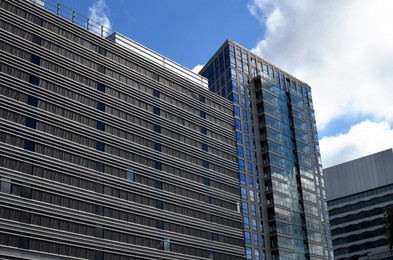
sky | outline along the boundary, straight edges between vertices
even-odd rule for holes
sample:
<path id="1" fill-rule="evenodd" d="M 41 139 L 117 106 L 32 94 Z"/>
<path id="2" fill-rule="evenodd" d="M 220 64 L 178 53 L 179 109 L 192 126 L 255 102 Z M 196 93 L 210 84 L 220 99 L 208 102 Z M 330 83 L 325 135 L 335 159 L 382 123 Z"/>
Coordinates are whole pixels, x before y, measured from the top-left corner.
<path id="1" fill-rule="evenodd" d="M 393 147 L 393 15 L 390 14 L 393 9 L 393 0 L 331 0 L 327 1 L 307 0 L 131 0 L 60 0 L 59 2 L 101 24 L 126 36 L 184 66 L 195 71 L 201 68 L 224 42 L 227 38 L 233 40 L 310 85 L 314 102 L 323 164 L 324 168 L 375 153 Z"/>

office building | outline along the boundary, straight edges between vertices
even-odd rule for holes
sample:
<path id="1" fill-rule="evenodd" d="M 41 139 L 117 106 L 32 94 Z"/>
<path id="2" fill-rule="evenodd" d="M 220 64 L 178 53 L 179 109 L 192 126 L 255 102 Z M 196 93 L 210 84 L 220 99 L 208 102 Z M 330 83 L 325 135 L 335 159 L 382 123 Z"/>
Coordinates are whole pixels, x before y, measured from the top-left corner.
<path id="1" fill-rule="evenodd" d="M 186 259 L 244 259 L 242 222 L 239 207 L 239 190 L 231 102 L 208 91 L 206 79 L 117 33 L 113 33 L 61 5 L 48 0 L 44 5 L 30 1 L 2 0 L 0 10 L 0 188 L 0 259 Z"/>
<path id="2" fill-rule="evenodd" d="M 333 255 L 330 243 L 329 226 L 325 193 L 316 126 L 310 86 L 287 73 L 233 41 L 227 40 L 199 73 L 208 79 L 208 84 L 211 91 L 229 99 L 234 104 L 235 130 L 239 171 L 238 176 L 241 187 L 241 208 L 243 219 L 246 259 L 332 259 Z"/>
<path id="3" fill-rule="evenodd" d="M 335 257 L 337 259 L 392 259 L 393 255 L 389 251 L 385 238 L 384 221 L 384 215 L 387 209 L 393 207 L 393 150 L 390 149 L 324 169 L 327 195 L 332 237 Z"/>

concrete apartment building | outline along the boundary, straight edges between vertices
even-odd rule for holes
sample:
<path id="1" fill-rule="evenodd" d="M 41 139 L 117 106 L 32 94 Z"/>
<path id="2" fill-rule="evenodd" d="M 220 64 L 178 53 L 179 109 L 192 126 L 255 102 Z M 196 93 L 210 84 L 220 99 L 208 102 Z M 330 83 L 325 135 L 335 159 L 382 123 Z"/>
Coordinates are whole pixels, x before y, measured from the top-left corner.
<path id="1" fill-rule="evenodd" d="M 85 20 L 63 6 L 47 0 L 43 6 L 32 1 L 0 0 L 0 7 L 0 217 L 0 258 L 13 259 L 205 259 L 244 259 L 242 218 L 239 209 L 239 189 L 234 134 L 233 103 L 208 90 L 206 79 L 117 33 L 109 32 L 101 26 Z"/>
<path id="2" fill-rule="evenodd" d="M 384 214 L 388 208 L 393 207 L 393 150 L 389 149 L 371 155 L 324 169 L 329 212 L 335 259 L 393 259 L 385 240 L 384 219 Z"/>

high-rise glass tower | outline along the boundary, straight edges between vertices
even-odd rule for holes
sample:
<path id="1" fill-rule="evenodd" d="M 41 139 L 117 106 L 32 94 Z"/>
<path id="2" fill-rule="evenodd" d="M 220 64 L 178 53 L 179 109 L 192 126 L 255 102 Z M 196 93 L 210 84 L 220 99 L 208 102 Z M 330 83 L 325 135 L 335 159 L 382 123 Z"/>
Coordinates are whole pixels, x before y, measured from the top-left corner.
<path id="1" fill-rule="evenodd" d="M 315 118 L 310 86 L 285 72 L 231 40 L 227 40 L 199 73 L 208 79 L 210 90 L 232 101 L 234 105 L 233 110 L 239 170 L 238 176 L 241 189 L 241 208 L 243 219 L 246 259 L 332 259 L 333 255 L 330 240 L 326 199 Z"/>

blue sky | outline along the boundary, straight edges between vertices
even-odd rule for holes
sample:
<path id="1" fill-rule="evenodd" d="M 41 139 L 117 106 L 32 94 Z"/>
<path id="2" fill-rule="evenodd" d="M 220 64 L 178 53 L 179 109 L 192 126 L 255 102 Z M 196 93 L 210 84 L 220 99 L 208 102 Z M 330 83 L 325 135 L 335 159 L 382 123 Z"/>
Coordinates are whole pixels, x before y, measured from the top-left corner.
<path id="1" fill-rule="evenodd" d="M 186 67 L 192 69 L 197 65 L 203 65 L 226 39 L 230 38 L 311 85 L 316 113 L 323 163 L 324 167 L 330 166 L 393 147 L 393 29 L 393 16 L 389 13 L 393 8 L 393 1 L 381 0 L 376 5 L 373 1 L 363 0 L 333 0 L 327 1 L 305 0 L 294 1 L 290 0 L 134 0 L 60 0 L 59 2 L 99 22 Z"/>

